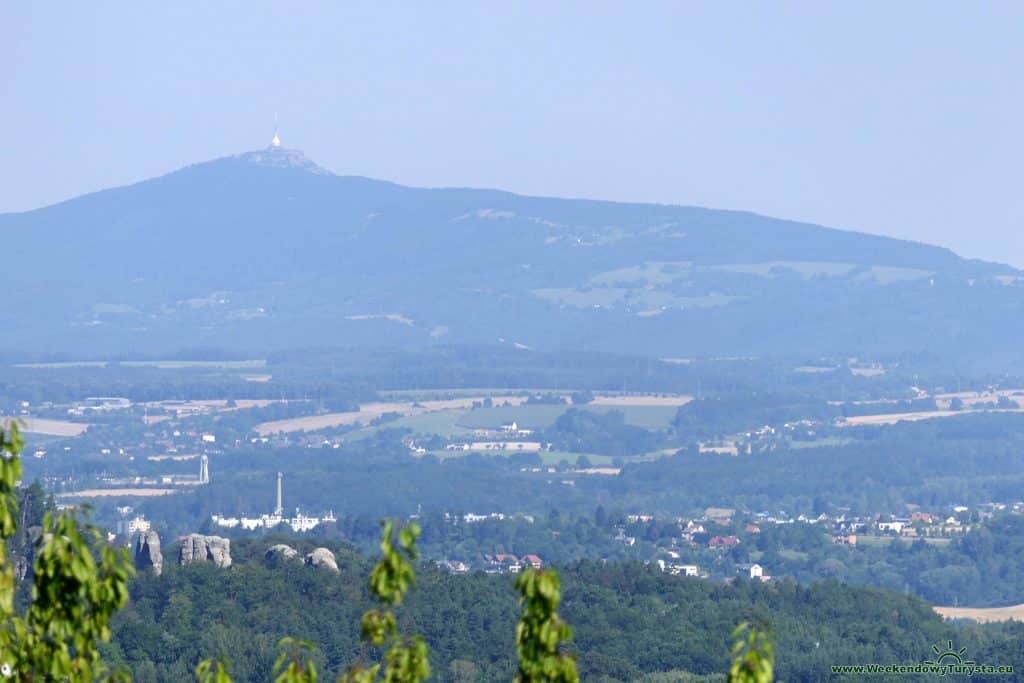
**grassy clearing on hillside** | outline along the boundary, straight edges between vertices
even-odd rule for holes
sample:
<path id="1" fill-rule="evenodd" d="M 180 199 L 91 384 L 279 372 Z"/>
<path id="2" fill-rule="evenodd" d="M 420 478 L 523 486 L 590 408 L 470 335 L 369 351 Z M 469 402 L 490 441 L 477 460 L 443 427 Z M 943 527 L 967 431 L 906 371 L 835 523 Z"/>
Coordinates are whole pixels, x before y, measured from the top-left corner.
<path id="1" fill-rule="evenodd" d="M 919 540 L 923 540 L 930 545 L 948 545 L 952 540 L 948 538 L 926 537 L 915 537 L 899 538 L 891 536 L 880 536 L 857 535 L 857 544 L 865 546 L 886 546 L 896 542 L 900 542 L 906 544 L 910 544 Z"/>
<path id="2" fill-rule="evenodd" d="M 347 439 L 356 440 L 370 437 L 379 430 L 396 428 L 412 430 L 414 435 L 437 435 L 447 438 L 457 435 L 464 435 L 469 432 L 456 424 L 465 411 L 459 410 L 445 410 L 401 417 L 396 420 L 378 426 L 366 427 L 347 435 Z"/>
<path id="3" fill-rule="evenodd" d="M 467 412 L 457 421 L 459 426 L 470 429 L 496 429 L 505 424 L 516 422 L 520 428 L 541 429 L 551 426 L 559 416 L 563 414 L 570 406 L 564 405 L 538 405 L 500 406 L 489 408 L 479 408 Z"/>
<path id="4" fill-rule="evenodd" d="M 563 461 L 575 466 L 580 457 L 586 457 L 592 467 L 609 467 L 613 465 L 614 457 L 606 455 L 583 453 L 576 453 L 560 451 L 542 451 L 538 453 L 544 466 L 559 466 Z M 489 451 L 485 452 L 479 451 L 470 452 L 460 451 L 434 451 L 430 453 L 441 459 L 449 459 L 465 457 L 472 454 L 495 457 L 504 457 L 521 454 L 515 451 Z"/>
<path id="5" fill-rule="evenodd" d="M 778 551 L 779 556 L 791 561 L 798 561 L 803 562 L 807 560 L 809 556 L 807 552 L 788 549 L 783 549 Z"/>
<path id="6" fill-rule="evenodd" d="M 505 424 L 516 422 L 520 428 L 544 429 L 550 426 L 571 407 L 601 413 L 616 410 L 623 412 L 626 423 L 653 430 L 665 429 L 670 425 L 677 412 L 678 408 L 672 405 L 605 405 L 589 404 L 578 406 L 562 405 L 536 405 L 502 406 L 490 408 L 480 408 L 466 412 L 457 422 L 459 426 L 471 429 L 496 429 Z"/>
<path id="7" fill-rule="evenodd" d="M 540 453 L 542 462 L 546 465 L 557 465 L 564 461 L 574 465 L 576 464 L 579 458 L 585 456 L 589 461 L 592 466 L 612 466 L 614 458 L 612 456 L 596 454 L 576 453 L 561 451 L 544 451 Z"/>

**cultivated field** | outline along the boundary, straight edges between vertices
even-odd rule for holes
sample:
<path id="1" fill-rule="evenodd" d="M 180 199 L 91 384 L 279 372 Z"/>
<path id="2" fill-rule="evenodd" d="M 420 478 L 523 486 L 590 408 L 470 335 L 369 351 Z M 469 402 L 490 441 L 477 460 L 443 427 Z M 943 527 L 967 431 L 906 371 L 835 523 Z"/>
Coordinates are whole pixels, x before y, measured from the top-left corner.
<path id="1" fill-rule="evenodd" d="M 895 424 L 901 421 L 915 421 L 984 412 L 993 412 L 1016 413 L 1024 412 L 1024 409 L 992 409 L 988 410 L 942 410 L 855 416 L 845 418 L 839 425 L 844 426 L 873 425 L 888 425 Z"/>
<path id="2" fill-rule="evenodd" d="M 204 400 L 167 400 L 147 402 L 142 404 L 147 407 L 160 408 L 173 410 L 179 408 L 193 410 L 211 409 L 220 410 L 231 410 L 258 407 L 264 407 L 275 403 L 286 402 L 280 399 L 236 399 L 234 407 L 228 407 L 227 399 L 206 399 Z"/>
<path id="3" fill-rule="evenodd" d="M 150 367 L 160 369 L 187 369 L 191 368 L 204 369 L 240 370 L 262 369 L 266 367 L 266 360 L 260 359 L 256 360 L 224 361 L 176 360 L 132 361 L 122 361 L 118 364 L 124 367 Z"/>
<path id="4" fill-rule="evenodd" d="M 724 455 L 738 455 L 738 448 L 735 444 L 727 445 L 719 445 L 719 446 L 700 444 L 699 447 L 699 453 L 708 453 Z"/>
<path id="5" fill-rule="evenodd" d="M 85 498 L 108 497 L 151 497 L 175 494 L 183 491 L 185 489 L 159 488 L 110 488 L 108 489 L 88 489 L 57 494 L 57 498 Z"/>
<path id="6" fill-rule="evenodd" d="M 1016 389 L 1007 389 L 979 392 L 969 392 L 971 391 L 937 394 L 935 397 L 937 405 L 941 408 L 948 408 L 950 403 L 954 398 L 958 398 L 963 402 L 964 406 L 969 408 L 980 403 L 994 403 L 1003 397 L 1019 402 L 1024 400 L 1024 390 L 1018 388 Z"/>
<path id="7" fill-rule="evenodd" d="M 40 369 L 57 369 L 68 368 L 91 367 L 97 367 L 102 368 L 108 365 L 108 361 L 73 361 L 69 362 L 37 363 L 28 363 L 16 364 L 13 366 L 19 368 Z"/>
<path id="8" fill-rule="evenodd" d="M 32 418 L 18 418 L 19 429 L 24 432 L 63 437 L 73 437 L 78 436 L 85 432 L 90 426 L 89 424 L 50 419 Z M 0 424 L 7 425 L 13 418 L 0 418 Z"/>
<path id="9" fill-rule="evenodd" d="M 601 395 L 595 397 L 593 401 L 587 405 L 598 406 L 635 407 L 679 407 L 685 405 L 693 400 L 692 396 L 685 395 L 671 396 L 627 396 Z"/>
<path id="10" fill-rule="evenodd" d="M 988 608 L 952 607 L 944 606 L 935 606 L 934 610 L 946 619 L 968 619 L 981 622 L 1024 621 L 1024 604 L 1011 606 Z"/>
<path id="11" fill-rule="evenodd" d="M 279 420 L 262 423 L 256 426 L 256 431 L 263 436 L 284 432 L 313 431 L 360 423 L 365 424 L 382 415 L 390 413 L 397 413 L 404 416 L 411 416 L 446 410 L 469 410 L 474 402 L 484 401 L 484 396 L 428 401 L 417 403 L 379 402 L 363 404 L 359 411 L 332 413 Z M 512 405 L 518 405 L 526 400 L 522 397 L 501 397 L 499 401 Z"/>
<path id="12" fill-rule="evenodd" d="M 541 429 L 549 427 L 562 415 L 572 407 L 592 412 L 601 413 L 614 410 L 622 412 L 627 423 L 653 430 L 668 428 L 674 417 L 678 408 L 674 405 L 640 404 L 636 403 L 628 404 L 600 403 L 596 401 L 581 406 L 537 404 L 509 406 L 498 406 L 467 411 L 460 417 L 457 423 L 460 427 L 471 429 L 494 429 L 514 421 L 522 428 Z M 641 400 L 646 397 L 634 397 Z"/>
<path id="13" fill-rule="evenodd" d="M 901 421 L 916 421 L 935 418 L 952 416 L 972 411 L 943 411 L 927 411 L 870 415 L 847 417 L 840 423 L 847 426 L 868 425 L 888 425 L 895 424 Z"/>

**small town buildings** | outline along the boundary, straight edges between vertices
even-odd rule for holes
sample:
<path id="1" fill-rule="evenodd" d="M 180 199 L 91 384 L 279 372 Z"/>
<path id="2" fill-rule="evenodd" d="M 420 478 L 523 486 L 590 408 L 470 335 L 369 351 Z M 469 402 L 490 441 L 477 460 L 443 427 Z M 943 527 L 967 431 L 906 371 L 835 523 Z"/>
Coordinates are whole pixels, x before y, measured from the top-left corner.
<path id="1" fill-rule="evenodd" d="M 760 564 L 754 563 L 746 563 L 737 565 L 737 571 L 742 574 L 746 575 L 750 580 L 764 580 L 764 575 L 763 568 Z"/>
<path id="2" fill-rule="evenodd" d="M 893 532 L 898 535 L 902 533 L 903 529 L 906 524 L 904 521 L 891 521 L 887 522 L 877 522 L 877 530 L 884 532 Z"/>
<path id="3" fill-rule="evenodd" d="M 508 573 L 517 574 L 522 570 L 528 568 L 539 569 L 544 565 L 542 559 L 538 556 L 534 554 L 529 554 L 519 558 L 514 555 L 505 553 L 500 553 L 496 554 L 484 554 L 485 571 L 489 573 Z"/>
<path id="4" fill-rule="evenodd" d="M 528 554 L 522 558 L 522 564 L 528 565 L 532 568 L 538 570 L 542 568 L 542 561 L 540 557 L 534 554 Z"/>
<path id="5" fill-rule="evenodd" d="M 670 563 L 663 560 L 658 560 L 659 569 L 664 573 L 676 576 L 680 576 L 695 577 L 699 576 L 699 567 L 695 565 L 674 563 Z"/>
<path id="6" fill-rule="evenodd" d="M 444 560 L 437 563 L 440 568 L 448 571 L 454 574 L 466 574 L 471 570 L 467 563 L 460 561 L 456 561 Z"/>

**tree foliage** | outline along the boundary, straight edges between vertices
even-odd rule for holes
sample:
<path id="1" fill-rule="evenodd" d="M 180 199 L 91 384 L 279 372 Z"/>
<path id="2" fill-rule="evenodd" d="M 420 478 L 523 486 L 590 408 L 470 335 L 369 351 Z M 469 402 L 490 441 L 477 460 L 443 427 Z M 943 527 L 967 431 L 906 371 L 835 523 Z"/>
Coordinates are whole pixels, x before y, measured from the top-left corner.
<path id="1" fill-rule="evenodd" d="M 518 575 L 515 585 L 521 596 L 523 611 L 516 630 L 516 646 L 519 658 L 517 683 L 577 683 L 579 679 L 574 656 L 563 651 L 563 647 L 572 637 L 571 627 L 558 616 L 557 609 L 561 598 L 559 575 L 551 570 L 528 569 Z"/>
<path id="2" fill-rule="evenodd" d="M 774 656 L 772 639 L 769 631 L 744 622 L 733 631 L 735 642 L 732 650 L 733 659 L 728 676 L 729 683 L 770 683 L 773 679 Z"/>
<path id="3" fill-rule="evenodd" d="M 418 635 L 406 637 L 399 632 L 395 615 L 390 609 L 375 609 L 365 612 L 362 621 L 362 637 L 365 644 L 380 648 L 387 647 L 383 662 L 369 667 L 355 665 L 341 678 L 348 683 L 370 683 L 380 678 L 387 683 L 416 683 L 430 677 L 429 651 L 424 639 Z M 403 527 L 398 533 L 398 548 L 394 544 L 395 525 L 392 521 L 385 521 L 381 544 L 382 557 L 370 575 L 370 589 L 374 597 L 388 607 L 399 606 L 415 581 L 415 571 L 411 563 L 417 559 L 416 539 L 420 536 L 420 527 L 414 522 Z"/>
<path id="4" fill-rule="evenodd" d="M 110 619 L 128 600 L 128 580 L 133 573 L 127 551 L 107 546 L 98 529 L 90 525 L 81 525 L 72 511 L 46 514 L 33 565 L 33 581 L 30 604 L 24 614 L 16 612 L 13 599 L 15 586 L 14 564 L 8 554 L 7 543 L 17 531 L 18 507 L 17 489 L 21 476 L 20 451 L 24 443 L 16 425 L 12 424 L 6 434 L 0 431 L 0 543 L 0 618 L 4 622 L 0 632 L 0 665 L 9 668 L 11 676 L 19 680 L 61 680 L 75 682 L 125 676 L 110 671 L 103 661 L 97 644 L 111 638 Z"/>

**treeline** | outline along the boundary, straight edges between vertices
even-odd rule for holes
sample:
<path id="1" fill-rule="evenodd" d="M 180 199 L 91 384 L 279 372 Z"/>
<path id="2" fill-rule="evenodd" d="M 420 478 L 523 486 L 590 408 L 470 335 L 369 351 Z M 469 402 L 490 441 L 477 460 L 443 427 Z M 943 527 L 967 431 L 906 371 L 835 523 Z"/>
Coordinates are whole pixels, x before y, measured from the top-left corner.
<path id="1" fill-rule="evenodd" d="M 430 390 L 484 387 L 510 389 L 542 388 L 564 390 L 659 392 L 692 394 L 702 398 L 732 399 L 778 395 L 800 397 L 803 402 L 868 400 L 884 398 L 909 399 L 908 386 L 913 383 L 930 387 L 960 383 L 965 390 L 985 388 L 995 382 L 1014 384 L 1014 377 L 958 373 L 927 355 L 881 358 L 889 367 L 883 375 L 864 376 L 851 373 L 845 357 L 810 359 L 780 355 L 769 358 L 694 358 L 672 363 L 653 357 L 582 351 L 540 351 L 500 345 L 439 345 L 417 350 L 349 348 L 321 348 L 269 353 L 265 367 L 232 367 L 233 354 L 216 350 L 197 350 L 168 354 L 165 360 L 225 361 L 223 365 L 164 368 L 121 365 L 116 358 L 101 366 L 18 367 L 18 363 L 55 360 L 74 364 L 74 358 L 0 354 L 0 401 L 62 402 L 100 395 L 124 396 L 137 400 L 240 398 L 297 398 L 320 399 L 351 395 L 367 400 L 376 391 L 409 389 Z M 796 371 L 810 362 L 830 368 L 827 372 L 809 373 Z M 246 381 L 246 375 L 271 375 L 268 381 Z"/>
<path id="2" fill-rule="evenodd" d="M 624 412 L 617 410 L 598 412 L 575 408 L 570 408 L 555 420 L 554 424 L 543 433 L 544 440 L 550 442 L 555 450 L 582 453 L 602 454 L 621 457 L 645 453 L 654 450 L 667 442 L 667 435 L 625 423 Z"/>
<path id="3" fill-rule="evenodd" d="M 874 662 L 918 663 L 931 656 L 931 646 L 951 639 L 979 662 L 1021 662 L 1024 626 L 956 626 L 944 623 L 921 600 L 885 591 L 853 588 L 832 581 L 801 588 L 793 583 L 715 585 L 705 581 L 667 576 L 639 563 L 608 564 L 584 562 L 561 568 L 564 600 L 561 613 L 574 627 L 581 677 L 589 681 L 638 681 L 667 672 L 660 680 L 685 680 L 685 675 L 716 675 L 727 668 L 731 631 L 741 620 L 770 625 L 776 633 L 778 680 L 829 679 L 831 664 Z M 139 683 L 193 681 L 192 668 L 202 658 L 229 655 L 236 681 L 268 681 L 278 639 L 286 633 L 315 643 L 317 661 L 328 680 L 360 655 L 358 616 L 371 605 L 365 586 L 371 562 L 351 549 L 336 546 L 340 574 L 304 567 L 300 562 L 268 563 L 262 557 L 271 539 L 254 539 L 234 544 L 235 565 L 225 571 L 203 563 L 182 568 L 169 564 L 160 578 L 144 572 L 131 585 L 131 603 L 114 618 L 114 640 L 105 653 L 111 663 L 127 663 Z M 515 672 L 514 631 L 518 608 L 509 575 L 451 575 L 423 566 L 418 571 L 418 585 L 398 612 L 402 631 L 421 633 L 430 645 L 434 681 L 509 681 Z"/>
<path id="4" fill-rule="evenodd" d="M 95 396 L 111 396 L 124 397 L 136 402 L 169 400 L 244 399 L 292 399 L 363 401 L 374 400 L 377 396 L 371 385 L 359 379 L 328 376 L 292 378 L 273 377 L 268 381 L 247 381 L 246 375 L 272 374 L 270 370 L 261 369 L 239 370 L 195 367 L 185 368 L 128 367 L 113 363 L 105 367 L 80 366 L 39 368 L 3 367 L 0 373 L 0 411 L 17 410 L 21 401 L 29 401 L 34 407 L 44 402 L 67 403 Z"/>
<path id="5" fill-rule="evenodd" d="M 838 418 L 920 411 L 935 411 L 937 407 L 934 398 L 895 400 L 878 403 L 836 402 L 823 399 L 811 400 L 806 396 L 789 393 L 771 392 L 773 393 L 707 398 L 691 402 L 679 408 L 672 425 L 683 439 L 720 437 L 768 426 L 778 427 L 784 424 L 805 420 L 828 423 Z M 1013 407 L 1008 398 L 1000 407 Z"/>

